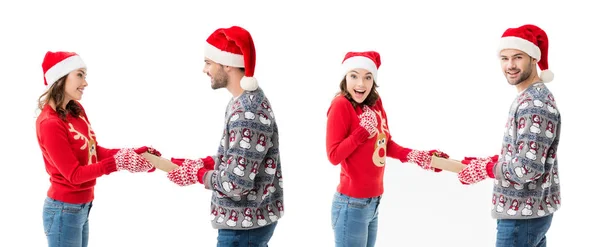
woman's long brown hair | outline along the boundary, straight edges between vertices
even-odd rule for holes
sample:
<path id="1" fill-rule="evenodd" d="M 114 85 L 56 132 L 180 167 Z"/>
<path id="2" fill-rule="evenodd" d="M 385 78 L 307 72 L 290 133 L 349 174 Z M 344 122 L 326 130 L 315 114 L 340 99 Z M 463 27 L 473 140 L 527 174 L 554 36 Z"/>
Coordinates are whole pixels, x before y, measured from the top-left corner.
<path id="1" fill-rule="evenodd" d="M 78 117 L 81 111 L 79 104 L 72 100 L 68 102 L 65 108 L 61 107 L 64 103 L 65 99 L 65 88 L 66 80 L 68 75 L 65 75 L 52 84 L 47 91 L 42 94 L 38 99 L 38 108 L 41 110 L 51 101 L 55 103 L 56 107 L 56 111 L 61 119 L 64 121 L 66 121 L 67 114 L 70 114 L 75 117 Z"/>

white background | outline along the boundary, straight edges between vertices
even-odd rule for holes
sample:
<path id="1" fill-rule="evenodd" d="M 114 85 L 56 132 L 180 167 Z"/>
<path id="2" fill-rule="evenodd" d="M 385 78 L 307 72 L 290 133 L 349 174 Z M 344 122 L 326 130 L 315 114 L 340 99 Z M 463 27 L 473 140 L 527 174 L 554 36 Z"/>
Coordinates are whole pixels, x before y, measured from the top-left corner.
<path id="1" fill-rule="evenodd" d="M 225 106 L 231 95 L 225 90 L 212 91 L 208 77 L 202 73 L 204 40 L 217 28 L 239 25 L 252 32 L 257 52 L 256 77 L 272 103 L 280 131 L 283 175 L 285 183 L 285 212 L 271 241 L 270 246 L 334 246 L 330 218 L 331 200 L 339 179 L 339 167 L 328 163 L 325 150 L 326 110 L 339 85 L 338 68 L 346 51 L 378 50 L 382 56 L 379 78 L 380 90 L 389 118 L 389 126 L 397 143 L 415 149 L 442 149 L 453 157 L 493 155 L 499 152 L 508 109 L 517 91 L 503 77 L 495 52 L 497 41 L 506 28 L 532 23 L 544 28 L 550 37 L 549 64 L 556 76 L 548 86 L 554 94 L 563 119 L 559 158 L 563 206 L 556 214 L 548 235 L 549 246 L 589 246 L 597 238 L 598 200 L 595 180 L 600 169 L 597 163 L 597 122 L 598 58 L 597 11 L 576 1 L 556 3 L 547 1 L 425 1 L 380 3 L 375 1 L 332 3 L 325 1 L 270 2 L 262 4 L 214 1 L 199 4 L 194 1 L 38 1 L 4 1 L 0 6 L 0 67 L 2 123 L 0 145 L 3 169 L 0 173 L 0 246 L 42 246 L 46 244 L 42 223 L 42 206 L 49 183 L 35 135 L 36 100 L 44 90 L 41 63 L 46 50 L 78 51 L 88 65 L 88 87 L 82 100 L 101 145 L 109 148 L 153 145 L 167 157 L 198 157 L 215 154 L 219 144 Z M 430 174 L 414 165 L 388 159 L 385 177 L 385 191 L 381 206 L 377 246 L 494 246 L 496 222 L 490 216 L 492 180 L 471 186 L 462 186 L 453 173 Z M 161 171 L 149 174 L 114 173 L 97 179 L 96 197 L 90 218 L 90 246 L 215 246 L 217 233 L 209 223 L 209 193 L 199 185 L 182 188 L 171 183 Z"/>

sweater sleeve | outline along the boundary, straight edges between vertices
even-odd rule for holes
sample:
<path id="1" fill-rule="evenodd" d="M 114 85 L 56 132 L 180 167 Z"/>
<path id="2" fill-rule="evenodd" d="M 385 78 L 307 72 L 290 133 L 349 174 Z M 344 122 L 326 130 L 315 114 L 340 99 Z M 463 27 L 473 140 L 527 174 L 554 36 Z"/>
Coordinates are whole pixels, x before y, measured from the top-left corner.
<path id="1" fill-rule="evenodd" d="M 498 155 L 495 155 L 496 159 L 496 160 L 491 162 L 487 164 L 486 165 L 485 170 L 486 168 L 486 172 L 489 178 L 495 178 L 495 174 L 494 173 L 495 168 L 498 163 L 497 164 Z M 493 155 L 492 157 L 494 157 Z"/>
<path id="2" fill-rule="evenodd" d="M 267 167 L 272 165 L 277 166 L 278 161 L 270 159 L 268 156 L 273 150 L 268 145 L 274 136 L 276 125 L 269 117 L 269 113 L 260 109 L 257 107 L 247 102 L 242 104 L 245 112 L 240 113 L 232 113 L 242 115 L 234 121 L 229 118 L 226 129 L 229 134 L 229 146 L 223 156 L 229 165 L 221 166 L 214 165 L 214 169 L 201 168 L 198 173 L 198 178 L 205 186 L 205 188 L 219 192 L 228 197 L 237 197 L 249 193 L 254 187 L 254 177 L 251 178 L 251 173 L 249 168 L 256 164 Z M 239 101 L 248 100 L 244 98 Z"/>
<path id="3" fill-rule="evenodd" d="M 120 150 L 118 149 L 110 149 L 102 147 L 98 145 L 96 146 L 97 150 L 98 159 L 101 160 L 112 157 L 113 156 Z"/>
<path id="4" fill-rule="evenodd" d="M 528 182 L 536 180 L 545 173 L 545 165 L 542 161 L 546 158 L 548 148 L 550 148 L 559 132 L 553 132 L 559 128 L 559 115 L 545 110 L 540 110 L 539 104 L 533 103 L 529 103 L 524 107 L 521 103 L 516 113 L 516 119 L 524 118 L 526 120 L 523 131 L 516 131 L 516 139 L 519 145 L 524 145 L 523 149 L 511 155 L 510 159 L 505 158 L 503 162 L 496 164 L 497 168 L 496 172 L 501 172 L 501 174 L 495 174 L 495 177 L 501 177 L 513 183 L 521 185 Z M 542 102 L 537 99 L 532 102 Z"/>
<path id="5" fill-rule="evenodd" d="M 356 118 L 356 114 L 353 109 L 351 103 L 340 95 L 339 98 L 334 99 L 327 113 L 326 144 L 326 149 L 329 161 L 334 165 L 338 165 L 339 164 L 354 152 L 357 147 L 368 139 L 369 135 L 368 131 L 361 127 L 357 127 L 355 130 L 351 131 L 352 118 Z"/>
<path id="6" fill-rule="evenodd" d="M 409 148 L 406 148 L 398 144 L 392 139 L 390 134 L 390 139 L 387 146 L 387 152 L 388 150 L 387 156 L 393 158 L 397 159 L 404 163 L 408 162 L 408 154 L 413 150 Z"/>
<path id="7" fill-rule="evenodd" d="M 44 150 L 46 156 L 68 182 L 74 184 L 80 184 L 97 178 L 103 175 L 108 174 L 116 170 L 116 165 L 113 158 L 104 159 L 99 162 L 90 165 L 80 164 L 76 156 L 72 151 L 70 143 L 68 139 L 69 135 L 68 131 L 62 123 L 60 119 L 49 119 L 40 123 L 40 144 Z"/>

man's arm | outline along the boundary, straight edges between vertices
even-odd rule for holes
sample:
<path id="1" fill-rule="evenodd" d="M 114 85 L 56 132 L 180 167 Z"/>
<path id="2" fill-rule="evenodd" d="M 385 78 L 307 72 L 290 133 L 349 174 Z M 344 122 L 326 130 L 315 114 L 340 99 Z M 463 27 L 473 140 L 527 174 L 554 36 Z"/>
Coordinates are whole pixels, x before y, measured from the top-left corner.
<path id="1" fill-rule="evenodd" d="M 191 185 L 199 182 L 209 189 L 217 191 L 226 196 L 231 197 L 239 196 L 248 192 L 253 189 L 255 172 L 253 167 L 277 165 L 264 159 L 270 151 L 274 130 L 274 122 L 269 118 L 270 114 L 267 112 L 252 106 L 248 103 L 246 107 L 238 105 L 232 116 L 228 116 L 227 131 L 229 138 L 222 141 L 219 153 L 223 153 L 222 158 L 218 155 L 195 160 L 187 159 L 170 159 L 174 163 L 181 166 L 177 169 L 170 171 L 167 176 L 174 183 L 181 186 Z M 225 142 L 229 143 L 227 150 L 223 154 Z M 226 164 L 220 165 L 223 160 Z"/>
<path id="2" fill-rule="evenodd" d="M 237 113 L 250 116 L 254 115 L 254 118 L 247 118 L 243 116 L 234 121 L 229 121 L 227 129 L 229 132 L 229 147 L 224 155 L 227 162 L 226 166 L 215 166 L 213 170 L 206 170 L 205 174 L 198 174 L 206 188 L 220 192 L 229 197 L 241 196 L 254 188 L 254 176 L 252 176 L 251 168 L 256 164 L 259 166 L 266 166 L 277 165 L 265 161 L 265 157 L 269 151 L 270 145 L 274 131 L 274 123 L 270 121 L 268 113 L 260 110 L 256 110 L 251 114 L 247 113 Z"/>
<path id="3" fill-rule="evenodd" d="M 559 118 L 558 113 L 547 108 L 545 104 L 534 102 L 543 102 L 547 94 L 541 93 L 538 95 L 532 95 L 525 97 L 519 102 L 515 115 L 517 123 L 517 130 L 505 138 L 511 138 L 510 143 L 516 143 L 516 147 L 511 147 L 506 149 L 503 162 L 497 162 L 497 156 L 487 158 L 471 159 L 466 159 L 462 162 L 467 165 L 464 170 L 458 174 L 459 180 L 464 184 L 470 184 L 475 183 L 490 177 L 503 178 L 512 183 L 519 185 L 535 180 L 544 174 L 545 170 L 544 163 L 548 151 L 555 139 L 557 134 L 555 130 L 559 122 Z"/>
<path id="4" fill-rule="evenodd" d="M 512 151 L 513 155 L 509 159 L 505 159 L 504 162 L 495 165 L 499 167 L 495 170 L 495 176 L 503 178 L 515 184 L 521 185 L 528 182 L 536 180 L 545 173 L 545 164 L 541 161 L 545 161 L 548 151 L 556 137 L 556 130 L 559 120 L 559 116 L 549 111 L 545 108 L 545 104 L 540 107 L 539 105 L 530 103 L 527 107 L 523 107 L 517 110 L 516 116 L 517 122 L 523 122 L 521 119 L 525 120 L 523 125 L 518 127 L 516 136 L 517 146 Z"/>

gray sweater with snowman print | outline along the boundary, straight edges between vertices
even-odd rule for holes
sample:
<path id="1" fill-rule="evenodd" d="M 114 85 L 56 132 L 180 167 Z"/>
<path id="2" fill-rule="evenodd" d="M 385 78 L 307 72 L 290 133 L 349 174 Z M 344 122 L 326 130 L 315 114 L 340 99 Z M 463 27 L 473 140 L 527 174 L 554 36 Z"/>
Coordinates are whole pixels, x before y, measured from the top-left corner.
<path id="1" fill-rule="evenodd" d="M 279 151 L 278 129 L 270 104 L 261 88 L 254 91 L 246 91 L 238 97 L 231 100 L 226 109 L 223 134 L 217 155 L 213 157 L 215 164 L 214 170 L 208 171 L 203 178 L 205 186 L 213 191 L 211 202 L 211 216 L 213 228 L 244 230 L 256 228 L 271 224 L 281 218 L 284 212 L 283 199 L 283 184 Z"/>
<path id="2" fill-rule="evenodd" d="M 539 82 L 532 85 L 518 95 L 513 102 L 510 108 L 506 125 L 501 154 L 494 168 L 495 181 L 493 191 L 491 216 L 497 219 L 530 219 L 549 215 L 557 211 L 561 206 L 558 164 L 556 157 L 560 135 L 561 119 L 554 97 L 544 83 Z"/>

